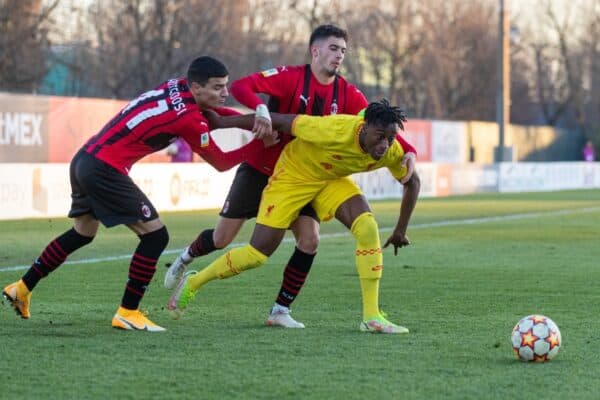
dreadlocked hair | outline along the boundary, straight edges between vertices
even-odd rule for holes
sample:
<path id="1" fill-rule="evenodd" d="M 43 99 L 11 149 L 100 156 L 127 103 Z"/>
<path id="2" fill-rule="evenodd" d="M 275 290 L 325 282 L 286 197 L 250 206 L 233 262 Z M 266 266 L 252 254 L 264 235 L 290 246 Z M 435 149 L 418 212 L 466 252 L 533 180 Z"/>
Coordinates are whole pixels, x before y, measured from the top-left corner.
<path id="1" fill-rule="evenodd" d="M 404 128 L 404 124 L 407 120 L 406 116 L 403 110 L 396 106 L 391 106 L 388 100 L 384 98 L 380 101 L 370 103 L 366 109 L 364 116 L 364 119 L 367 124 L 374 124 L 384 126 L 391 124 L 397 123 L 402 131 Z"/>

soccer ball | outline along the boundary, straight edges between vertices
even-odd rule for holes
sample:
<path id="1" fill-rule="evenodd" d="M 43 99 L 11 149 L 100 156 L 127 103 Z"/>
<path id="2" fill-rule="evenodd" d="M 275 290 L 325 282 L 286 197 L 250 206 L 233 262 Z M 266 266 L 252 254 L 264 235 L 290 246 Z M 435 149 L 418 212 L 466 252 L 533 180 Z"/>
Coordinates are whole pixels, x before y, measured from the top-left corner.
<path id="1" fill-rule="evenodd" d="M 561 345 L 561 334 L 557 325 L 548 317 L 541 315 L 530 315 L 521 319 L 515 326 L 512 332 L 511 339 L 513 350 L 517 358 L 523 361 L 544 362 L 554 358 L 557 354 Z"/>

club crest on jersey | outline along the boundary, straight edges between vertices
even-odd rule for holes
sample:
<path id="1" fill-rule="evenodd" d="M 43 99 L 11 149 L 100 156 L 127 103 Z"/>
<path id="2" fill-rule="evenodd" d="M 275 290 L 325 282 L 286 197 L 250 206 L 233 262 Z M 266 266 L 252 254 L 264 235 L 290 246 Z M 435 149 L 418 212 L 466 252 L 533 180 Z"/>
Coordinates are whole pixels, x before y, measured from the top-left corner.
<path id="1" fill-rule="evenodd" d="M 209 146 L 209 133 L 207 132 L 203 133 L 201 135 L 200 141 L 201 147 L 205 147 Z"/>
<path id="2" fill-rule="evenodd" d="M 278 72 L 277 68 L 273 68 L 262 71 L 261 73 L 265 78 L 278 74 Z"/>
<path id="3" fill-rule="evenodd" d="M 151 211 L 147 204 L 142 203 L 141 211 L 143 216 L 146 218 L 149 218 L 151 215 Z"/>
<path id="4" fill-rule="evenodd" d="M 229 209 L 230 205 L 230 204 L 229 200 L 226 200 L 223 207 L 222 211 L 223 213 L 227 213 Z"/>

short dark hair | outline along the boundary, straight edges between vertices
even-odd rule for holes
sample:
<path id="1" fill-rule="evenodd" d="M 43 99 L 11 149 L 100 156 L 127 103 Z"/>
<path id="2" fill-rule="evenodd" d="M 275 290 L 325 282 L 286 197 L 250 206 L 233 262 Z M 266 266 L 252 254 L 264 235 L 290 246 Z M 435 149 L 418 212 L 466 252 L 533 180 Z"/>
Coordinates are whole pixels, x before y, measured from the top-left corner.
<path id="1" fill-rule="evenodd" d="M 219 78 L 228 76 L 229 73 L 226 67 L 221 61 L 209 56 L 201 56 L 192 61 L 187 72 L 187 77 L 188 85 L 195 81 L 201 85 L 205 85 L 209 79 L 215 77 Z"/>
<path id="2" fill-rule="evenodd" d="M 321 25 L 314 29 L 310 37 L 309 44 L 309 49 L 314 42 L 318 40 L 325 39 L 332 36 L 343 39 L 347 41 L 348 37 L 347 31 L 334 25 L 330 24 L 324 24 L 326 25 Z"/>
<path id="3" fill-rule="evenodd" d="M 402 130 L 404 130 L 404 125 L 403 123 L 407 121 L 406 116 L 403 110 L 396 106 L 391 106 L 388 100 L 384 98 L 380 101 L 376 101 L 369 104 L 365 112 L 364 119 L 367 124 L 374 124 L 384 126 L 395 123 L 397 123 Z"/>

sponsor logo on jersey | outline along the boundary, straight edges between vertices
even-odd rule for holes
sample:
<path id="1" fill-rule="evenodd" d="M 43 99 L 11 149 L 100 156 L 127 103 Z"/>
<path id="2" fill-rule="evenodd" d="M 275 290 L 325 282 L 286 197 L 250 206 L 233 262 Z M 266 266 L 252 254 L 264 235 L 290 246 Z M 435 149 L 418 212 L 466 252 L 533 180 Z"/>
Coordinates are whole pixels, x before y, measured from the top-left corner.
<path id="1" fill-rule="evenodd" d="M 204 132 L 206 133 L 202 133 L 201 136 L 200 141 L 201 147 L 205 147 L 209 146 L 209 141 L 210 141 L 208 132 Z"/>
<path id="2" fill-rule="evenodd" d="M 273 76 L 277 74 L 278 74 L 278 72 L 277 68 L 273 68 L 262 71 L 261 73 L 265 78 Z"/>

